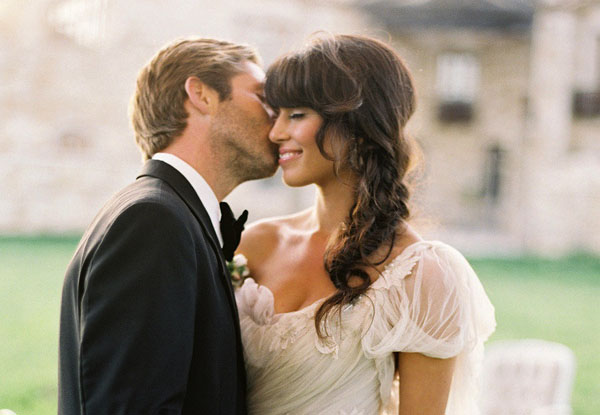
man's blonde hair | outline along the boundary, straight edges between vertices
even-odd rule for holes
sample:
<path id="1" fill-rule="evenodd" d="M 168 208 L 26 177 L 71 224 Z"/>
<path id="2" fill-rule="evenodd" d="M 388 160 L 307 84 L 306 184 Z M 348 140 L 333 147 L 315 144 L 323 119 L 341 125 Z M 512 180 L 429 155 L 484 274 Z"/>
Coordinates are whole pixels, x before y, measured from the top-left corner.
<path id="1" fill-rule="evenodd" d="M 136 142 L 142 153 L 144 160 L 151 158 L 154 154 L 163 150 L 177 137 L 182 133 L 186 126 L 188 114 L 184 107 L 184 103 L 187 98 L 185 83 L 188 77 L 195 76 L 218 93 L 221 101 L 230 98 L 231 90 L 230 79 L 244 70 L 240 67 L 246 60 L 260 65 L 260 59 L 256 51 L 251 47 L 213 39 L 191 38 L 176 41 L 161 49 L 138 74 L 136 89 L 131 101 L 130 115 L 135 135 Z"/>

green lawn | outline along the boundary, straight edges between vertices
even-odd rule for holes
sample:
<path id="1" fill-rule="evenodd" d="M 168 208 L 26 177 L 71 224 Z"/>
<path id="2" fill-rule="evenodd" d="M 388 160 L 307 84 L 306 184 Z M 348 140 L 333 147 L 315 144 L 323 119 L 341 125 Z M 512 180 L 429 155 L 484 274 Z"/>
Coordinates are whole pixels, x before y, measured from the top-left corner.
<path id="1" fill-rule="evenodd" d="M 0 244 L 0 408 L 10 408 L 19 415 L 33 415 L 56 414 L 56 399 L 58 340 L 58 321 L 61 289 L 64 271 L 77 243 L 76 238 L 1 238 Z"/>
<path id="2" fill-rule="evenodd" d="M 600 299 L 600 259 L 587 256 L 576 256 L 565 259 L 552 261 L 529 258 L 516 260 L 488 259 L 471 260 L 472 265 L 478 273 L 495 307 L 498 326 L 497 330 L 490 340 L 522 338 L 539 338 L 562 343 L 570 347 L 575 353 L 577 361 L 576 380 L 572 403 L 575 415 L 600 415 L 600 314 L 597 310 Z"/>
<path id="3" fill-rule="evenodd" d="M 479 259 L 471 261 L 496 307 L 498 328 L 491 341 L 514 338 L 541 338 L 563 343 L 574 349 L 578 362 L 577 376 L 573 399 L 574 413 L 578 415 L 600 415 L 600 314 L 595 311 L 600 300 L 600 259 L 582 256 L 554 261 L 534 259 Z M 10 408 L 19 415 L 34 415 L 56 414 L 57 341 L 60 294 L 64 271 L 77 243 L 76 238 L 0 238 L 0 408 Z"/>

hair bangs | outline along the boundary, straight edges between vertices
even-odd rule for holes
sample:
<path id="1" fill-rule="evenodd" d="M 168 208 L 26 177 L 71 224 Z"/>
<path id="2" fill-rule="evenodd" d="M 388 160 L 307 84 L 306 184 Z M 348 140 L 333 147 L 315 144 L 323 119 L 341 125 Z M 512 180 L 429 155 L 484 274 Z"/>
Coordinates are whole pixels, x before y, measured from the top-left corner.
<path id="1" fill-rule="evenodd" d="M 267 103 L 274 108 L 285 108 L 308 107 L 320 112 L 318 101 L 315 97 L 314 85 L 315 81 L 314 76 L 318 77 L 318 74 L 310 72 L 306 57 L 301 53 L 285 56 L 279 59 L 270 66 L 266 75 L 265 92 Z"/>

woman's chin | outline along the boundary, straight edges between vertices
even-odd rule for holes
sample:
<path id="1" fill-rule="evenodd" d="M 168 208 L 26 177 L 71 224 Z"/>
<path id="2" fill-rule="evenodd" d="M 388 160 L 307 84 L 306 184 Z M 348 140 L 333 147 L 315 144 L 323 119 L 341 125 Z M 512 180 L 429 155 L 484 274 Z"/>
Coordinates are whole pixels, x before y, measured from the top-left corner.
<path id="1" fill-rule="evenodd" d="M 288 177 L 284 174 L 282 178 L 283 182 L 286 186 L 293 187 L 302 187 L 307 186 L 314 183 L 313 181 L 308 180 L 305 178 L 292 177 Z"/>

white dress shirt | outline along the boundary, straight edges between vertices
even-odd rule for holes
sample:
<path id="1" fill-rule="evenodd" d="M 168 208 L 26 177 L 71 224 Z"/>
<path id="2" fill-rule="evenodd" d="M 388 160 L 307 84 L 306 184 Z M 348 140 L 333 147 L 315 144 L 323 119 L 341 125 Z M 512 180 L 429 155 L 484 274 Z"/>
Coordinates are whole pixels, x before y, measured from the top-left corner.
<path id="1" fill-rule="evenodd" d="M 202 176 L 190 165 L 178 157 L 172 154 L 159 152 L 153 155 L 152 159 L 162 161 L 168 164 L 174 168 L 185 177 L 194 189 L 205 208 L 208 214 L 220 244 L 223 245 L 222 235 L 220 229 L 220 224 L 221 212 L 219 202 L 214 192 Z"/>

